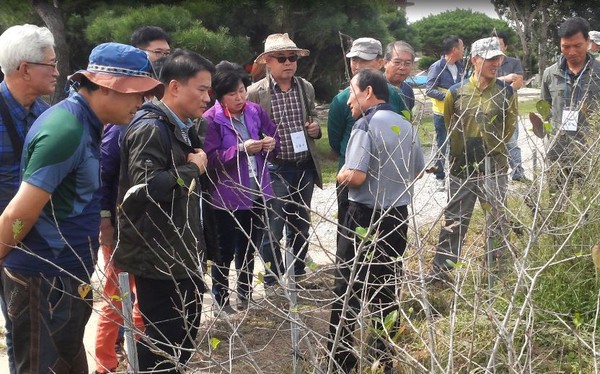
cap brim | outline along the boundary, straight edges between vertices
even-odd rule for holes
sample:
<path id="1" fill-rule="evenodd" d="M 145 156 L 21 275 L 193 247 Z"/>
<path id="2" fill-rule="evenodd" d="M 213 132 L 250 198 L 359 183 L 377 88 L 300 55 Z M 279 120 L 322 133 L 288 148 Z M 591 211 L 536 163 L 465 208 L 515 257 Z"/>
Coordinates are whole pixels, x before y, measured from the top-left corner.
<path id="1" fill-rule="evenodd" d="M 480 54 L 480 53 L 475 54 L 475 56 L 478 56 L 483 58 L 487 60 L 490 59 L 494 58 L 498 56 L 505 56 L 505 55 L 502 51 L 498 50 L 488 50 Z"/>
<path id="2" fill-rule="evenodd" d="M 92 82 L 100 86 L 122 93 L 142 93 L 152 95 L 160 99 L 164 93 L 164 85 L 159 81 L 153 78 L 138 76 L 119 76 L 102 73 L 92 73 L 86 70 L 81 70 L 68 77 L 68 79 L 78 81 L 84 76 Z"/>
<path id="3" fill-rule="evenodd" d="M 378 57 L 378 54 L 364 53 L 366 52 L 356 51 L 352 51 L 346 54 L 347 59 L 348 58 L 357 57 L 363 60 L 369 61 L 374 60 Z"/>
<path id="4" fill-rule="evenodd" d="M 298 56 L 303 57 L 307 57 L 310 53 L 310 51 L 306 49 L 295 48 L 285 48 L 287 49 L 276 50 L 272 50 L 264 52 L 257 57 L 254 62 L 257 64 L 266 64 L 266 62 L 268 55 L 273 53 L 280 52 L 295 52 Z"/>

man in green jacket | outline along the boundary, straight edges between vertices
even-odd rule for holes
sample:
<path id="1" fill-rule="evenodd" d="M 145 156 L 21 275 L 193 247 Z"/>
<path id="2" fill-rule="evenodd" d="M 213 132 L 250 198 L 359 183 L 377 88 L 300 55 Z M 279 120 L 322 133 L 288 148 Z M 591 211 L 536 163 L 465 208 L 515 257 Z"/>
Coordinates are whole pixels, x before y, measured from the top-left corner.
<path id="1" fill-rule="evenodd" d="M 492 37 L 478 40 L 471 47 L 471 61 L 474 71 L 470 78 L 450 87 L 444 99 L 444 121 L 448 131 L 450 155 L 449 201 L 444 211 L 445 221 L 444 226 L 440 231 L 433 269 L 426 280 L 429 282 L 442 280 L 449 281 L 448 273 L 458 261 L 465 261 L 460 257 L 464 238 L 468 228 L 475 203 L 478 199 L 481 205 L 490 206 L 487 218 L 488 242 L 493 244 L 488 257 L 495 260 L 503 257 L 508 246 L 506 228 L 506 219 L 503 211 L 508 181 L 508 156 L 507 143 L 514 131 L 517 117 L 517 99 L 513 89 L 510 85 L 497 79 L 496 75 L 504 56 L 496 39 Z"/>

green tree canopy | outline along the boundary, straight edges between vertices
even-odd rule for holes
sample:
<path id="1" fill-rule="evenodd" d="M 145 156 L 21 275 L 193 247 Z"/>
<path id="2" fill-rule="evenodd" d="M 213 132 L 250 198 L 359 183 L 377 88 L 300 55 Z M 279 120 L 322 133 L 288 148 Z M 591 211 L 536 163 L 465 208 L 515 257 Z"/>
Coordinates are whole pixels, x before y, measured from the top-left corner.
<path id="1" fill-rule="evenodd" d="M 510 35 L 514 35 L 514 31 L 511 30 L 507 23 L 501 20 L 492 19 L 483 13 L 475 12 L 471 10 L 457 9 L 458 10 L 444 12 L 437 15 L 432 15 L 415 22 L 411 25 L 414 31 L 418 36 L 423 55 L 440 57 L 441 53 L 441 44 L 445 37 L 452 35 L 458 35 L 464 42 L 466 51 L 470 50 L 470 45 L 476 40 L 485 37 L 492 36 L 494 31 L 502 31 L 506 32 Z"/>

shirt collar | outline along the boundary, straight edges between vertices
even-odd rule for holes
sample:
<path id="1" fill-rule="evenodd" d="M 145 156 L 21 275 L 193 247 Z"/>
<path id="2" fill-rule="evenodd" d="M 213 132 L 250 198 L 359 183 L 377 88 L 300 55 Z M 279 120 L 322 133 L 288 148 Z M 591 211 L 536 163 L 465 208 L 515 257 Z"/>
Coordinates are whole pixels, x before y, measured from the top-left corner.
<path id="1" fill-rule="evenodd" d="M 167 104 L 162 101 L 161 102 L 164 106 L 170 113 L 173 119 L 175 119 L 175 120 L 177 124 L 180 129 L 187 132 L 190 128 L 194 125 L 192 121 L 189 119 L 185 122 L 182 121 L 172 110 Z"/>
<path id="2" fill-rule="evenodd" d="M 33 102 L 28 112 L 14 97 L 8 88 L 6 81 L 2 81 L 0 85 L 0 93 L 8 104 L 6 105 L 10 108 L 11 114 L 15 116 L 17 120 L 21 121 L 25 121 L 28 115 L 32 115 L 36 118 L 40 116 L 42 113 L 48 106 L 44 101 L 38 98 Z"/>
<path id="3" fill-rule="evenodd" d="M 269 73 L 269 78 L 271 87 L 276 88 L 276 86 L 279 91 L 283 92 L 279 86 L 279 85 Z M 295 77 L 292 77 L 291 87 L 290 90 L 294 88 L 296 85 L 296 81 Z"/>
<path id="4" fill-rule="evenodd" d="M 87 115 L 88 119 L 88 123 L 100 138 L 104 125 L 96 114 L 91 108 L 83 96 L 78 93 L 74 93 L 65 100 L 70 100 L 77 101 L 80 105 L 83 111 Z"/>

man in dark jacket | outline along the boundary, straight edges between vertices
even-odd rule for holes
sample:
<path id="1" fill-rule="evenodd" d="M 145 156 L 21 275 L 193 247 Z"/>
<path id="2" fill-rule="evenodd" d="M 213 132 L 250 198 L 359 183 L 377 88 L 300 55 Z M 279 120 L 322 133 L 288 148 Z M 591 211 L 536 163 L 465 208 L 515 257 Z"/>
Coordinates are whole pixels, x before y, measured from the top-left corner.
<path id="1" fill-rule="evenodd" d="M 426 95 L 431 98 L 432 103 L 433 119 L 436 135 L 436 142 L 438 151 L 433 172 L 435 174 L 438 186 L 438 190 L 444 190 L 445 173 L 444 168 L 447 146 L 447 133 L 444 121 L 444 101 L 447 90 L 453 85 L 461 81 L 464 73 L 464 68 L 462 62 L 464 50 L 464 45 L 462 40 L 457 36 L 453 35 L 444 39 L 442 45 L 442 57 L 430 66 L 427 76 L 426 91 Z"/>
<path id="2" fill-rule="evenodd" d="M 205 172 L 207 161 L 206 155 L 200 147 L 199 138 L 191 119 L 201 117 L 210 102 L 209 93 L 214 66 L 209 60 L 193 52 L 178 49 L 165 60 L 160 77 L 166 88 L 164 98 L 144 104 L 131 123 L 124 136 L 121 149 L 121 171 L 118 204 L 119 239 L 114 257 L 116 267 L 134 274 L 140 311 L 145 321 L 145 332 L 137 345 L 140 371 L 180 372 L 190 357 L 200 321 L 202 294 L 205 290 L 202 266 L 205 247 L 201 218 L 202 206 L 199 177 Z"/>

